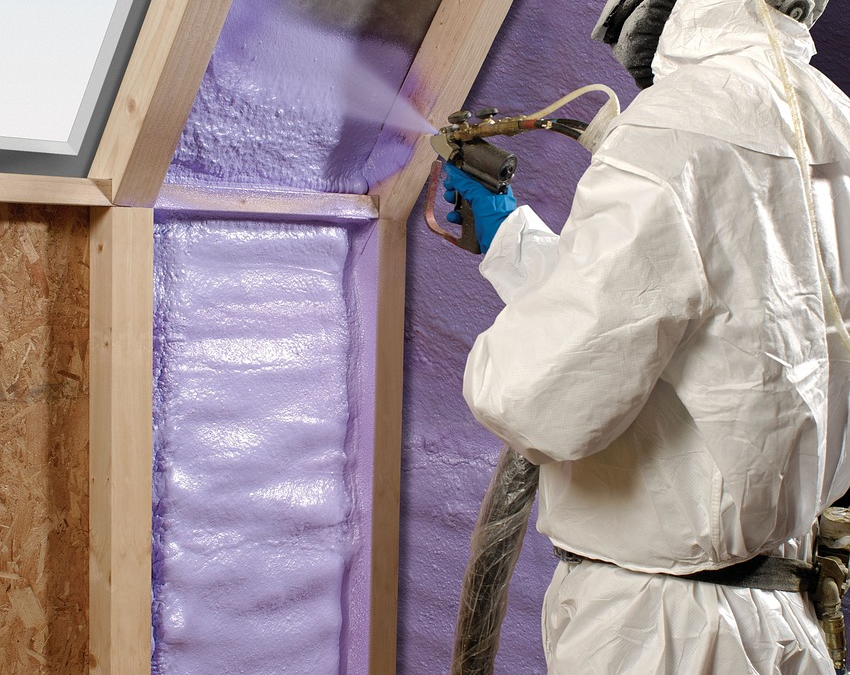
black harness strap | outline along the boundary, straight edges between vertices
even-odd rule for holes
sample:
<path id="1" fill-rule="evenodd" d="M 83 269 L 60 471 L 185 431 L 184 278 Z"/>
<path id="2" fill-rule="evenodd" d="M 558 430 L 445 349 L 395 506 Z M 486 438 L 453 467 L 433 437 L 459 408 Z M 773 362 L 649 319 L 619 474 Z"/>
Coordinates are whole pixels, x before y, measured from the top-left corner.
<path id="1" fill-rule="evenodd" d="M 812 592 L 817 588 L 818 571 L 816 566 L 800 560 L 760 555 L 751 559 L 716 570 L 706 570 L 684 575 L 661 573 L 675 578 L 735 587 L 788 592 Z M 565 562 L 577 562 L 588 561 L 617 566 L 612 563 L 584 557 L 555 546 L 555 556 Z"/>

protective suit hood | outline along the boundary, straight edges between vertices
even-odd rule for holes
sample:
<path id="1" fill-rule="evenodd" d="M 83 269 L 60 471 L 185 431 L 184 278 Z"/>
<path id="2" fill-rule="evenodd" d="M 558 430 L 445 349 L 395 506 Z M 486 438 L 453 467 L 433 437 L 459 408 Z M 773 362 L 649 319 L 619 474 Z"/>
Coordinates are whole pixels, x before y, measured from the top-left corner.
<path id="1" fill-rule="evenodd" d="M 767 65 L 772 61 L 772 50 L 769 37 L 760 17 L 758 4 L 764 0 L 678 0 L 662 33 L 652 67 L 657 81 L 684 65 L 704 63 L 725 55 L 744 55 Z M 805 25 L 777 11 L 771 11 L 770 15 L 775 23 L 780 44 L 787 58 L 808 63 L 816 51 L 808 29 Z"/>
<path id="2" fill-rule="evenodd" d="M 660 38 L 677 0 L 607 0 L 599 19 L 592 32 L 592 37 L 611 46 L 616 59 L 627 69 L 641 88 L 647 88 L 653 84 L 654 78 L 651 64 L 658 47 Z M 789 18 L 810 27 L 822 14 L 829 0 L 764 0 L 765 3 Z M 704 20 L 707 16 L 699 15 L 698 21 Z"/>
<path id="3" fill-rule="evenodd" d="M 656 128 L 663 127 L 711 135 L 739 146 L 782 157 L 794 157 L 794 131 L 791 113 L 769 35 L 760 14 L 763 0 L 677 0 L 659 41 L 652 65 L 655 84 L 638 95 L 642 105 L 631 106 L 612 123 L 608 131 L 627 124 Z M 816 50 L 808 29 L 804 24 L 768 7 L 768 12 L 796 90 L 810 147 L 814 147 L 811 158 L 814 163 L 827 163 L 845 155 L 843 148 L 850 146 L 850 107 L 844 103 L 846 99 L 827 78 L 807 65 Z M 715 93 L 714 107 L 725 114 L 698 116 L 692 113 L 705 103 L 693 98 L 690 83 L 697 79 Z M 827 110 L 840 116 L 842 124 L 812 124 Z M 763 101 L 758 110 L 742 109 L 742 101 Z"/>

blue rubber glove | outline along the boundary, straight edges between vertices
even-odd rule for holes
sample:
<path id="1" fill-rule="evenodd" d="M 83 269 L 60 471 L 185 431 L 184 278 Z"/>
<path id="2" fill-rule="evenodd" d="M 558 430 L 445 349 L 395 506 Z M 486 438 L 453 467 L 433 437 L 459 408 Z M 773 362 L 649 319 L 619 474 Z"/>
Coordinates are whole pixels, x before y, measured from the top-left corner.
<path id="1" fill-rule="evenodd" d="M 487 252 L 498 229 L 502 223 L 517 207 L 517 202 L 509 185 L 506 194 L 495 194 L 465 172 L 450 164 L 445 164 L 444 169 L 448 178 L 443 182 L 446 189 L 445 199 L 451 203 L 455 203 L 455 196 L 457 192 L 470 203 L 474 215 L 476 236 L 483 254 Z M 451 222 L 460 223 L 460 214 L 456 211 L 451 211 L 446 218 Z"/>

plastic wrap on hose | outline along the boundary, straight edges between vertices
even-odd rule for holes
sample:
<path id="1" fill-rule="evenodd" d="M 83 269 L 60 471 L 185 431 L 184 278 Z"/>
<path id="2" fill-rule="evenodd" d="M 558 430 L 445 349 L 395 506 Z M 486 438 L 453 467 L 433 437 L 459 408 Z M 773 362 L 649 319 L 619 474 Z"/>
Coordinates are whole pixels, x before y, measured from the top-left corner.
<path id="1" fill-rule="evenodd" d="M 493 673 L 501 626 L 507 607 L 509 582 L 519 555 L 537 489 L 539 468 L 505 445 L 502 451 L 484 499 L 472 537 L 469 561 L 462 586 L 451 671 L 451 675 L 489 675 Z"/>

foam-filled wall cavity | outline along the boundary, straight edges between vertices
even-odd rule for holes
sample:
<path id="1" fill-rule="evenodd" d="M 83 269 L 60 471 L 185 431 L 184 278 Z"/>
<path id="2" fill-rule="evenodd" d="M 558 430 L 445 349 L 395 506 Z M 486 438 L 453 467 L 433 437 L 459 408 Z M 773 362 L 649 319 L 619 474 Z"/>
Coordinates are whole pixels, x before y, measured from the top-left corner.
<path id="1" fill-rule="evenodd" d="M 339 226 L 215 220 L 190 221 L 158 213 L 156 229 L 155 286 L 154 649 L 154 675 L 213 673 L 336 675 L 345 671 L 352 619 L 348 601 L 349 571 L 360 550 L 363 532 L 353 508 L 359 497 L 351 449 L 353 411 L 348 399 L 358 336 L 350 311 L 350 231 Z"/>

